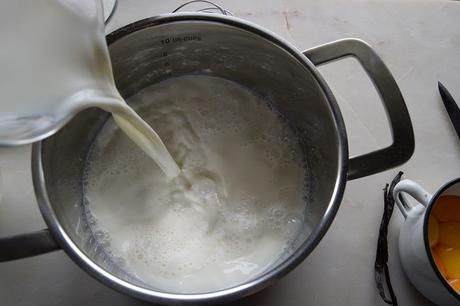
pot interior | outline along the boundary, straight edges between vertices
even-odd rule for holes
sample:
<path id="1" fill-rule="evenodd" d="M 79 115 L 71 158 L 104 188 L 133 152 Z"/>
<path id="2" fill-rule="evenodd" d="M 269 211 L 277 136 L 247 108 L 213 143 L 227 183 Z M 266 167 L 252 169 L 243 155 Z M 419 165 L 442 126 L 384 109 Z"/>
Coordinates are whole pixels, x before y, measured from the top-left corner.
<path id="1" fill-rule="evenodd" d="M 283 43 L 269 37 L 268 33 L 230 19 L 206 18 L 191 20 L 165 20 L 160 18 L 140 22 L 126 27 L 110 35 L 108 41 L 116 84 L 122 95 L 126 98 L 154 83 L 177 76 L 192 75 L 209 75 L 224 78 L 243 85 L 270 102 L 274 108 L 284 116 L 298 137 L 308 171 L 305 202 L 305 223 L 292 245 L 281 258 L 264 272 L 265 276 L 285 270 L 299 262 L 312 250 L 327 229 L 334 215 L 341 196 L 340 186 L 343 180 L 344 129 L 337 120 L 331 105 L 313 72 L 300 55 L 283 47 Z M 44 182 L 52 210 L 66 234 L 89 259 L 116 278 L 153 291 L 158 289 L 137 279 L 118 262 L 105 252 L 104 246 L 98 243 L 97 233 L 92 232 L 83 204 L 82 183 L 83 170 L 89 148 L 109 115 L 98 109 L 88 109 L 79 113 L 58 133 L 42 142 L 42 159 Z M 255 275 L 252 281 L 260 279 L 262 275 Z M 153 102 L 151 109 L 156 110 Z"/>

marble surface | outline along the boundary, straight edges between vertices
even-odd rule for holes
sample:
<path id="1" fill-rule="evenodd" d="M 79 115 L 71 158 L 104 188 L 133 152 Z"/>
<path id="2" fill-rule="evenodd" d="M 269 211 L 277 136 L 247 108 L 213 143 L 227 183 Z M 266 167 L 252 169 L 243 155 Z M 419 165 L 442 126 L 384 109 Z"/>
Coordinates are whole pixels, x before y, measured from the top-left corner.
<path id="1" fill-rule="evenodd" d="M 460 1 L 352 0 L 347 1 L 329 0 L 321 1 L 289 0 L 251 1 L 235 0 L 230 1 L 216 1 L 235 15 L 263 26 L 280 35 L 302 50 L 337 39 L 348 37 L 359 37 L 371 44 L 381 56 L 395 77 L 406 100 L 415 131 L 416 149 L 412 159 L 399 169 L 405 171 L 406 177 L 416 180 L 431 192 L 448 180 L 459 176 L 460 164 L 460 143 L 443 108 L 437 89 L 437 81 L 441 80 L 460 103 Z M 397 172 L 397 168 L 376 175 L 349 182 L 340 209 L 332 226 L 319 245 L 301 265 L 275 285 L 255 295 L 228 305 L 352 305 L 357 306 L 384 305 L 375 289 L 373 268 L 378 230 L 383 207 L 382 188 Z M 63 252 L 58 252 L 18 261 L 0 264 L 0 305 L 143 305 L 147 304 L 118 293 L 104 286 L 80 270 Z M 321 67 L 321 71 L 337 97 L 345 119 L 352 154 L 359 154 L 388 145 L 391 139 L 383 109 L 370 82 L 354 60 L 349 59 Z M 35 202 L 30 173 L 30 146 L 16 148 L 0 148 L 0 232 L 2 236 L 41 229 L 45 226 Z M 396 211 L 391 222 L 389 235 L 390 257 L 389 262 L 395 290 L 401 305 L 426 306 L 433 305 L 413 288 L 403 273 L 398 257 L 397 235 L 403 219 Z M 111 31 L 135 20 L 171 11 L 185 1 L 119 0 L 119 6 L 107 29 Z"/>

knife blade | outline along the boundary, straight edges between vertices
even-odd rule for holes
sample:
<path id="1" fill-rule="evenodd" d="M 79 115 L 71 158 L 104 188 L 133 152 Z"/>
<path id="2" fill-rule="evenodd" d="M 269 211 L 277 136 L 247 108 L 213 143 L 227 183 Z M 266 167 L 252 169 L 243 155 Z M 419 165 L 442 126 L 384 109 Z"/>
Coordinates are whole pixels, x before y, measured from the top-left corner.
<path id="1" fill-rule="evenodd" d="M 451 122 L 455 129 L 459 138 L 460 138 L 460 109 L 456 103 L 452 96 L 447 89 L 442 83 L 438 81 L 438 86 L 439 90 L 443 103 L 450 118 Z"/>

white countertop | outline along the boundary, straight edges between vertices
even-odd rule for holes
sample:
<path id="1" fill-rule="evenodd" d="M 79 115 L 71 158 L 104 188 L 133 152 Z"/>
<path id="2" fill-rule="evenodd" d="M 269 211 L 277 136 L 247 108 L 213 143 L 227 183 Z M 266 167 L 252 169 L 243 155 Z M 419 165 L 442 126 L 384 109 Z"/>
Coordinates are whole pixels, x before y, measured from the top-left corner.
<path id="1" fill-rule="evenodd" d="M 437 89 L 437 81 L 441 80 L 460 103 L 460 1 L 349 0 L 345 1 L 332 0 L 324 1 L 289 0 L 251 1 L 245 0 L 215 1 L 239 17 L 252 21 L 277 33 L 302 50 L 344 37 L 358 37 L 370 43 L 381 56 L 393 74 L 405 98 L 415 131 L 416 149 L 412 159 L 402 167 L 348 183 L 340 209 L 330 229 L 314 252 L 296 269 L 275 285 L 255 295 L 229 305 L 351 305 L 355 306 L 386 305 L 380 298 L 374 285 L 374 261 L 379 226 L 383 208 L 382 187 L 401 169 L 406 172 L 405 177 L 416 180 L 431 192 L 448 180 L 460 176 L 460 143 L 443 108 Z M 93 279 L 75 265 L 63 252 L 61 251 L 32 258 L 0 264 L 0 305 L 79 305 L 147 305 L 142 302 L 116 292 Z M 351 154 L 359 154 L 388 145 L 391 139 L 384 112 L 377 95 L 363 71 L 353 60 L 346 60 L 319 68 L 335 93 L 346 121 Z M 27 232 L 45 227 L 35 202 L 30 173 L 30 147 L 0 148 L 0 236 Z M 389 241 L 390 253 L 389 264 L 395 291 L 401 305 L 412 306 L 433 305 L 412 287 L 403 273 L 398 257 L 397 235 L 403 219 L 396 209 L 390 225 Z M 139 19 L 171 11 L 184 1 L 120 0 L 118 9 L 108 27 L 108 32 Z"/>

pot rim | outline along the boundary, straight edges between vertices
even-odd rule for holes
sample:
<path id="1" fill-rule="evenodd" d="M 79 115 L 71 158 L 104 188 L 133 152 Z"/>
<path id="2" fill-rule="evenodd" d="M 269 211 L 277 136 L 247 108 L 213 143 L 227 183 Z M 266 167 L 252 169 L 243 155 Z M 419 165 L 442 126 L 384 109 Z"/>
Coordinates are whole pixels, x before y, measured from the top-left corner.
<path id="1" fill-rule="evenodd" d="M 119 291 L 147 301 L 168 304 L 201 303 L 222 302 L 229 301 L 252 294 L 270 285 L 298 266 L 313 250 L 318 244 L 329 228 L 339 208 L 345 188 L 348 165 L 348 146 L 345 125 L 337 103 L 331 91 L 316 68 L 307 57 L 291 44 L 272 32 L 248 21 L 234 17 L 205 13 L 174 13 L 143 19 L 122 27 L 107 35 L 107 42 L 109 46 L 118 40 L 134 32 L 153 26 L 180 21 L 200 21 L 221 23 L 245 30 L 266 39 L 282 48 L 295 58 L 311 73 L 322 90 L 331 112 L 337 133 L 338 159 L 338 170 L 335 181 L 334 189 L 328 206 L 321 220 L 314 228 L 311 234 L 293 254 L 273 269 L 248 282 L 229 288 L 213 292 L 192 294 L 167 293 L 141 287 L 118 278 L 101 268 L 82 252 L 66 233 L 56 216 L 47 193 L 42 161 L 42 141 L 35 143 L 32 149 L 32 172 L 34 187 L 38 204 L 44 219 L 55 239 L 67 254 L 83 269 L 98 280 Z"/>

